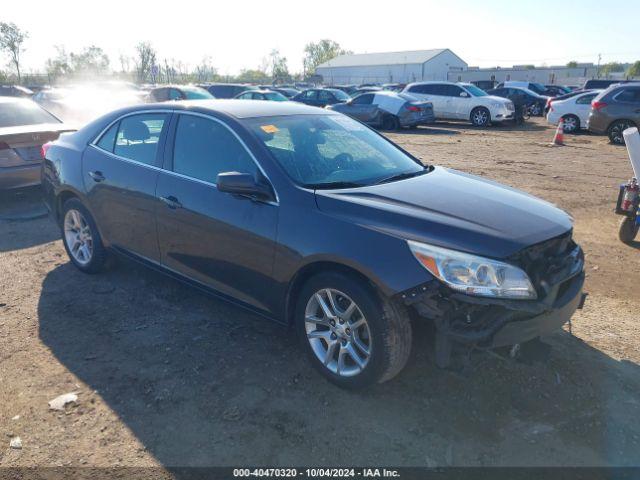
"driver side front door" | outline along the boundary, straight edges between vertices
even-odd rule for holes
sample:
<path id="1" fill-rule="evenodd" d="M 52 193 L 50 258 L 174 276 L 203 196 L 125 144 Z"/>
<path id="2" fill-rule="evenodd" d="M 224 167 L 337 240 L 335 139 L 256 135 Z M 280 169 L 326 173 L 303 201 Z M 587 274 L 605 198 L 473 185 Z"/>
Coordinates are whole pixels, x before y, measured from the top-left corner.
<path id="1" fill-rule="evenodd" d="M 165 156 L 165 168 L 159 175 L 156 192 L 158 200 L 157 215 L 158 235 L 162 265 L 223 294 L 263 311 L 274 312 L 277 297 L 270 288 L 275 249 L 279 206 L 275 203 L 258 201 L 219 191 L 216 186 L 218 173 L 234 171 L 251 174 L 265 181 L 253 156 L 237 134 L 226 123 L 212 117 L 183 113 L 173 120 L 167 144 L 169 150 Z"/>

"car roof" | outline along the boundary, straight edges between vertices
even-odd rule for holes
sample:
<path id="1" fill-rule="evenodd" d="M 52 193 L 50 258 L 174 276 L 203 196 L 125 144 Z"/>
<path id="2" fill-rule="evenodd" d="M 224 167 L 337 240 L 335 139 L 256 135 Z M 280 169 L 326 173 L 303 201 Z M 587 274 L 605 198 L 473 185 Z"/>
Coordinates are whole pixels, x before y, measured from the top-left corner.
<path id="1" fill-rule="evenodd" d="M 180 101 L 172 102 L 169 106 L 167 103 L 145 104 L 132 107 L 128 112 L 135 112 L 136 110 L 163 109 L 167 109 L 168 106 L 176 110 L 186 110 L 197 111 L 201 113 L 220 113 L 240 119 L 275 116 L 303 115 L 320 114 L 338 114 L 328 110 L 299 103 L 293 102 L 267 102 L 259 100 L 246 100 L 240 101 L 233 99 L 205 99 L 201 100 Z"/>

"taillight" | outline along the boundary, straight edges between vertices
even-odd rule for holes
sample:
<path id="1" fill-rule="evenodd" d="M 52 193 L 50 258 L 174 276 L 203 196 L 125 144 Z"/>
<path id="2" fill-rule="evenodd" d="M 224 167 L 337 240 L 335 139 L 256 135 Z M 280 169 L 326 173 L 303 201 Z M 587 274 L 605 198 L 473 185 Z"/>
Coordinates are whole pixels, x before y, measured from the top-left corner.
<path id="1" fill-rule="evenodd" d="M 546 104 L 547 108 L 550 108 L 552 103 L 552 99 L 550 98 L 548 98 Z"/>
<path id="2" fill-rule="evenodd" d="M 420 107 L 414 106 L 409 106 L 407 107 L 408 111 L 415 112 L 420 112 L 422 109 Z"/>
<path id="3" fill-rule="evenodd" d="M 594 100 L 591 105 L 594 110 L 599 110 L 607 106 L 608 105 L 604 102 Z"/>
<path id="4" fill-rule="evenodd" d="M 50 142 L 46 142 L 48 143 L 43 144 L 41 148 L 41 157 L 43 160 L 46 156 L 46 154 L 52 143 Z"/>

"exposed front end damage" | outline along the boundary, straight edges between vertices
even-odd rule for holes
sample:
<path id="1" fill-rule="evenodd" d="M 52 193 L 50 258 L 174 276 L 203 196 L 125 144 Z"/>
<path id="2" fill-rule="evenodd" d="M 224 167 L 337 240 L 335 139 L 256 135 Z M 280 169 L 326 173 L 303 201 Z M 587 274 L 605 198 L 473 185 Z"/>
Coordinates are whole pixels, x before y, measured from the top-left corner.
<path id="1" fill-rule="evenodd" d="M 582 292 L 584 281 L 584 258 L 582 250 L 572 240 L 570 232 L 564 235 L 530 247 L 509 258 L 509 262 L 525 270 L 529 276 L 538 294 L 537 300 L 511 300 L 473 296 L 453 291 L 436 280 L 401 293 L 400 298 L 407 305 L 413 308 L 420 317 L 433 321 L 436 331 L 435 347 L 436 363 L 441 367 L 447 367 L 451 359 L 452 346 L 457 343 L 473 348 L 486 349 L 522 343 L 558 329 L 570 319 L 576 309 L 581 308 L 585 296 Z"/>

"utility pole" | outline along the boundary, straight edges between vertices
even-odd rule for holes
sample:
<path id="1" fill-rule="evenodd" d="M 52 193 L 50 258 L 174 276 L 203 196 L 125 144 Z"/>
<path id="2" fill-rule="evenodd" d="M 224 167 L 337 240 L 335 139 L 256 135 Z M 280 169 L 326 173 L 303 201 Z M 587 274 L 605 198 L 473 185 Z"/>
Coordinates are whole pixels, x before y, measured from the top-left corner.
<path id="1" fill-rule="evenodd" d="M 597 78 L 600 78 L 600 70 L 601 54 L 598 54 L 597 71 Z"/>

